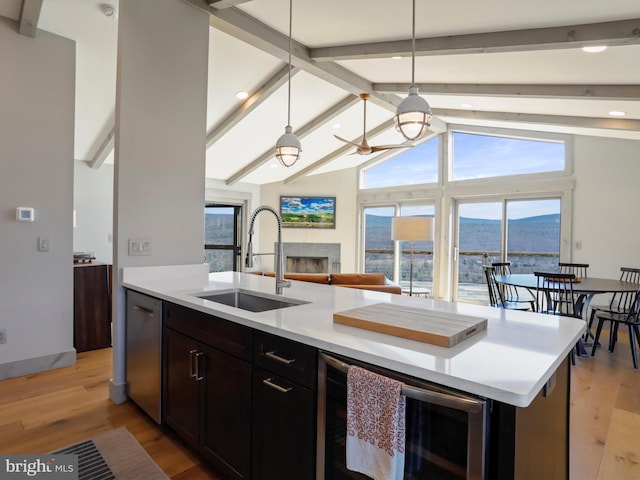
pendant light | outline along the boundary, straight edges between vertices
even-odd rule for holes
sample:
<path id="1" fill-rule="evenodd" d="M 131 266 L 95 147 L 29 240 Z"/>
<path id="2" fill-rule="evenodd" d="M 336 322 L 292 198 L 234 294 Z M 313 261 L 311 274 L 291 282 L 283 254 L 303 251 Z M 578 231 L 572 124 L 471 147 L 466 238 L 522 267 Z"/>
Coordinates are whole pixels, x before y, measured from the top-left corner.
<path id="1" fill-rule="evenodd" d="M 288 61 L 289 65 L 288 78 L 288 95 L 287 118 L 287 125 L 285 128 L 285 133 L 276 141 L 276 157 L 281 164 L 286 167 L 292 167 L 300 157 L 301 149 L 301 144 L 297 137 L 292 132 L 292 128 L 290 124 L 291 96 L 291 68 L 292 32 L 292 0 L 290 0 L 290 8 L 289 15 L 290 19 L 289 26 L 289 46 Z"/>
<path id="2" fill-rule="evenodd" d="M 412 74 L 411 85 L 409 89 L 408 96 L 398 105 L 395 118 L 397 130 L 401 133 L 406 140 L 412 141 L 421 138 L 429 130 L 432 113 L 429 104 L 418 93 L 418 88 L 415 84 L 415 0 L 413 0 L 412 31 Z"/>

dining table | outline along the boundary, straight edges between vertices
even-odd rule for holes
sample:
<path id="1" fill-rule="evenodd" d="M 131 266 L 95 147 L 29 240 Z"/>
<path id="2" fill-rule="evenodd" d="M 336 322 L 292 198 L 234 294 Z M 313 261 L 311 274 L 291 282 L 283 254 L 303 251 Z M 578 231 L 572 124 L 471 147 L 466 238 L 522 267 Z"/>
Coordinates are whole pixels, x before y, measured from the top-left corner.
<path id="1" fill-rule="evenodd" d="M 594 277 L 582 277 L 576 279 L 573 284 L 574 292 L 579 295 L 578 301 L 583 303 L 582 313 L 584 317 L 586 326 L 585 335 L 585 340 L 593 336 L 590 331 L 588 323 L 588 310 L 593 297 L 598 294 L 609 294 L 627 292 L 635 292 L 640 290 L 640 283 L 622 281 L 619 279 L 614 279 Z M 516 274 L 496 275 L 495 279 L 498 284 L 503 284 L 525 289 L 529 291 L 533 298 L 536 298 L 536 291 L 540 288 L 538 284 L 538 277 L 532 273 L 530 274 Z M 585 351 L 579 351 L 580 355 L 585 356 Z"/>

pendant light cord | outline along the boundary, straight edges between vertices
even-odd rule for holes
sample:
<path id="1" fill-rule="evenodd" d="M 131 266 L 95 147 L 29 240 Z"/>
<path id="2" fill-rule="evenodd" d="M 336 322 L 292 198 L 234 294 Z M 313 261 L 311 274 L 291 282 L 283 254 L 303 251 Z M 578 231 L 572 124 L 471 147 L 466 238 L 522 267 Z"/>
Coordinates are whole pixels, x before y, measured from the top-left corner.
<path id="1" fill-rule="evenodd" d="M 415 22 L 415 4 L 416 0 L 413 0 L 413 4 L 412 23 L 412 86 L 416 85 L 415 84 Z"/>
<path id="2" fill-rule="evenodd" d="M 290 126 L 291 124 L 290 120 L 291 112 L 290 114 L 291 106 L 291 61 L 292 39 L 292 6 L 293 0 L 290 0 L 289 23 L 289 42 L 288 61 L 289 65 L 288 72 L 288 96 L 287 119 L 287 125 Z"/>

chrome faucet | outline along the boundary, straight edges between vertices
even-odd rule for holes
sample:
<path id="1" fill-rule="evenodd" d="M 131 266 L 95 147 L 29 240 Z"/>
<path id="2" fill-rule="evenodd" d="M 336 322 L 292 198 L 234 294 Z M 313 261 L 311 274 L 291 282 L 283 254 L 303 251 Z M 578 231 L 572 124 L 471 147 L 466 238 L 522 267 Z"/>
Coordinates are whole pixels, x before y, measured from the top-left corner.
<path id="1" fill-rule="evenodd" d="M 284 280 L 284 265 L 283 248 L 281 238 L 282 221 L 280 216 L 271 206 L 262 205 L 255 209 L 250 220 L 250 226 L 248 234 L 248 241 L 246 259 L 245 264 L 247 268 L 253 268 L 253 255 L 271 255 L 270 253 L 259 253 L 253 254 L 252 242 L 252 238 L 254 231 L 254 224 L 256 216 L 263 211 L 269 211 L 276 217 L 278 229 L 277 234 L 277 242 L 275 251 L 272 255 L 274 255 L 275 272 L 276 290 L 276 294 L 283 294 L 283 287 L 290 287 L 292 282 Z"/>

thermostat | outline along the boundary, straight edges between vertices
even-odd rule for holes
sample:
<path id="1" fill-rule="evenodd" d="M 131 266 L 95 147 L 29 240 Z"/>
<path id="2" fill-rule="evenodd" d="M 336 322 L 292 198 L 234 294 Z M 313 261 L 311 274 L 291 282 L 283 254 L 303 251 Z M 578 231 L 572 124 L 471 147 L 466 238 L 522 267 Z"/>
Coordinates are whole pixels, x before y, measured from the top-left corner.
<path id="1" fill-rule="evenodd" d="M 17 207 L 16 210 L 16 220 L 18 221 L 29 222 L 33 222 L 34 220 L 34 210 L 33 208 L 23 207 Z"/>

